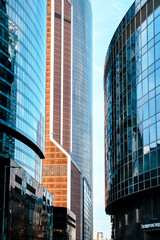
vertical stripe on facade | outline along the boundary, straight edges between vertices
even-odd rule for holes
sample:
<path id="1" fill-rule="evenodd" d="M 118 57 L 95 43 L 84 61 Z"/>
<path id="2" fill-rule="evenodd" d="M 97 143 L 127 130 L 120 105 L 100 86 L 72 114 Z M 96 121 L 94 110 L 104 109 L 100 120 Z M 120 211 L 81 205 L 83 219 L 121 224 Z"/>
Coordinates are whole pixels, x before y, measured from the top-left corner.
<path id="1" fill-rule="evenodd" d="M 54 24 L 55 22 L 54 29 L 54 93 L 53 120 L 53 137 L 59 144 L 60 142 L 60 131 L 61 123 L 61 1 L 59 0 L 55 0 L 54 6 L 55 8 L 55 13 Z"/>
<path id="2" fill-rule="evenodd" d="M 70 127 L 71 119 L 70 115 L 71 111 L 71 7 L 67 0 L 65 0 L 64 3 L 64 31 L 63 40 L 64 46 L 63 59 L 64 63 L 63 68 L 63 113 L 63 146 L 65 150 L 69 153 L 70 153 Z"/>

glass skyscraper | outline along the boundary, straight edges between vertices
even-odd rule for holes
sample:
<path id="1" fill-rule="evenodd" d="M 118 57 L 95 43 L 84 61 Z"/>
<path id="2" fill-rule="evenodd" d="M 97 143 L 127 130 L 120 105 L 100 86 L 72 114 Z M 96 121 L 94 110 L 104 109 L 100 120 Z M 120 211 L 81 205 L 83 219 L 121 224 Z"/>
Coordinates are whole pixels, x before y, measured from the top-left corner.
<path id="1" fill-rule="evenodd" d="M 73 0 L 73 42 L 72 40 L 73 48 L 73 58 L 72 95 L 72 146 L 71 155 L 73 159 L 81 170 L 83 179 L 83 192 L 84 196 L 83 201 L 83 239 L 92 239 L 92 173 L 92 49 L 92 15 L 91 2 L 88 0 Z"/>
<path id="2" fill-rule="evenodd" d="M 40 239 L 38 238 L 48 239 L 52 239 L 52 218 L 53 212 L 52 208 L 53 202 L 53 196 L 41 185 L 42 179 L 42 159 L 44 158 L 45 142 L 45 96 L 46 54 L 46 14 L 47 0 L 36 0 L 32 1 L 20 0 L 0 0 L 0 189 L 1 193 L 0 202 L 0 235 L 1 239 Z M 22 168 L 16 169 L 18 167 Z"/>
<path id="3" fill-rule="evenodd" d="M 46 44 L 46 0 L 40 1 L 14 1 L 10 0 L 6 1 L 1 0 L 0 3 L 1 14 L 0 37 L 1 56 L 0 61 L 0 85 L 1 91 L 0 95 L 1 99 L 0 106 L 0 123 L 1 127 L 0 144 L 0 155 L 5 158 L 7 157 L 13 159 L 37 180 L 41 183 L 42 171 L 42 158 L 44 158 L 44 137 L 45 131 L 44 127 L 45 115 L 45 94 Z"/>
<path id="4" fill-rule="evenodd" d="M 119 25 L 112 39 L 107 52 L 105 64 L 104 80 L 105 100 L 105 139 L 106 185 L 106 213 L 112 215 L 112 237 L 119 240 L 123 239 L 159 239 L 160 233 L 160 216 L 159 205 L 160 195 L 159 191 L 160 181 L 160 85 L 160 1 L 154 0 L 136 0 L 126 14 Z"/>

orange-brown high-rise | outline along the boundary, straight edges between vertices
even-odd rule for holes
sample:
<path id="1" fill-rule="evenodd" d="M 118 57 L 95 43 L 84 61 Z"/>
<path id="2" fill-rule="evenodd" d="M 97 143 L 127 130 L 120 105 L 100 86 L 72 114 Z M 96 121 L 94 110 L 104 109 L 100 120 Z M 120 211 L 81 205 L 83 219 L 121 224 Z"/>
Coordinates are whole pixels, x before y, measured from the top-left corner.
<path id="1" fill-rule="evenodd" d="M 45 150 L 45 158 L 43 161 L 43 186 L 53 194 L 54 198 L 54 207 L 66 207 L 73 211 L 76 215 L 76 235 L 77 233 L 76 240 L 80 239 L 81 217 L 81 172 L 73 162 L 70 156 L 71 146 L 71 112 L 72 104 L 71 99 L 72 79 L 71 74 L 72 68 L 71 64 L 72 20 L 72 7 L 68 0 L 48 0 L 47 11 L 47 42 L 46 87 L 46 119 Z"/>

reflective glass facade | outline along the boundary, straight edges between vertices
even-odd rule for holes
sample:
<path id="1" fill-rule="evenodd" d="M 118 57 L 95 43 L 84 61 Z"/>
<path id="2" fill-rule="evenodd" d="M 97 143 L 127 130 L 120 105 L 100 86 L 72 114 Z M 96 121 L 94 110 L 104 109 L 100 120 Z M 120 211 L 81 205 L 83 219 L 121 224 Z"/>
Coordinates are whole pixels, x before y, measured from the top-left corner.
<path id="1" fill-rule="evenodd" d="M 86 177 L 91 193 L 91 199 L 88 199 L 88 195 L 82 182 L 84 196 L 83 201 L 83 211 L 82 229 L 83 239 L 92 239 L 92 173 L 92 15 L 91 2 L 88 0 L 73 0 L 73 28 L 72 45 L 73 49 L 72 60 L 72 144 L 71 155 L 73 159 L 76 163 L 82 172 L 82 177 Z M 91 217 L 91 221 L 87 220 Z"/>
<path id="2" fill-rule="evenodd" d="M 3 130 L 0 134 L 0 155 L 3 157 L 10 157 L 15 160 L 34 177 L 41 183 L 41 171 L 42 165 L 41 160 L 44 156 L 44 140 L 45 100 L 45 92 L 46 38 L 46 0 L 40 1 L 10 0 L 6 1 L 2 0 L 0 2 L 0 86 L 0 123 Z"/>
<path id="3" fill-rule="evenodd" d="M 82 171 L 84 176 L 86 177 L 90 185 L 92 185 L 92 15 L 91 4 L 89 0 L 73 0 L 73 65 L 72 96 L 72 157 Z"/>
<path id="4" fill-rule="evenodd" d="M 83 180 L 83 238 L 81 239 L 89 240 L 93 239 L 93 227 L 92 210 L 93 212 L 92 205 L 92 192 L 90 187 L 86 179 L 84 177 Z"/>
<path id="5" fill-rule="evenodd" d="M 142 192 L 146 192 L 160 185 L 160 110 L 159 106 L 160 94 L 160 2 L 155 0 L 143 1 L 135 1 L 124 17 L 116 31 L 110 44 L 106 57 L 104 80 L 105 98 L 105 118 L 106 176 L 106 212 L 110 214 L 116 214 L 116 206 L 121 203 L 121 199 L 130 196 L 129 200 L 138 193 Z M 118 221 L 118 216 L 113 227 L 119 229 L 123 224 Z M 128 221 L 128 215 L 125 215 L 125 206 L 121 215 L 124 215 L 126 226 Z M 126 239 L 120 236 L 113 239 Z M 136 207 L 134 202 L 135 213 L 136 215 Z M 152 216 L 148 210 L 148 216 Z M 132 223 L 134 222 L 133 215 L 132 216 Z M 144 218 L 144 212 L 141 213 Z"/>

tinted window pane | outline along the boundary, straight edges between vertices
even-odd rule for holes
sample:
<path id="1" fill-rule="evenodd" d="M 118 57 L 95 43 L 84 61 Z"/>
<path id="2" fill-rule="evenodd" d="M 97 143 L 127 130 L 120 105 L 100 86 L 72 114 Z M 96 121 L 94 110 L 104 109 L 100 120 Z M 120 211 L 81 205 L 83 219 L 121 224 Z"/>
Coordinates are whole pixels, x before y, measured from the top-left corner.
<path id="1" fill-rule="evenodd" d="M 148 27 L 148 41 L 150 41 L 153 37 L 153 21 Z"/>
<path id="2" fill-rule="evenodd" d="M 158 42 L 155 46 L 155 61 L 159 59 L 160 57 L 160 42 Z M 160 25 L 160 24 L 159 23 L 159 25 Z"/>
<path id="3" fill-rule="evenodd" d="M 141 37 L 142 35 L 142 48 L 147 42 L 147 29 L 146 29 L 142 32 Z"/>
<path id="4" fill-rule="evenodd" d="M 160 139 L 160 122 L 158 122 L 157 125 L 157 139 Z"/>
<path id="5" fill-rule="evenodd" d="M 147 53 L 143 55 L 142 58 L 142 71 L 144 71 L 147 67 Z"/>
<path id="6" fill-rule="evenodd" d="M 156 70 L 156 86 L 160 85 L 160 68 Z"/>
<path id="7" fill-rule="evenodd" d="M 155 98 L 153 98 L 153 99 L 149 101 L 149 115 L 151 116 L 155 114 Z"/>
<path id="8" fill-rule="evenodd" d="M 150 66 L 154 61 L 154 47 L 152 47 L 148 52 L 148 66 Z"/>
<path id="9" fill-rule="evenodd" d="M 149 129 L 148 128 L 144 130 L 143 131 L 143 142 L 144 146 L 148 145 L 149 143 Z"/>
<path id="10" fill-rule="evenodd" d="M 143 81 L 143 95 L 145 95 L 148 91 L 148 78 L 145 78 Z"/>
<path id="11" fill-rule="evenodd" d="M 156 152 L 157 151 L 153 151 L 152 153 L 151 151 L 150 157 L 151 165 L 151 169 L 158 167 L 157 166 Z"/>
<path id="12" fill-rule="evenodd" d="M 153 73 L 149 75 L 149 91 L 151 91 L 155 86 L 155 84 L 154 73 Z"/>
<path id="13" fill-rule="evenodd" d="M 149 169 L 149 154 L 145 154 L 147 155 L 144 155 L 144 171 L 148 171 Z"/>
<path id="14" fill-rule="evenodd" d="M 139 163 L 139 173 L 142 173 L 143 171 L 143 157 L 141 157 L 138 159 Z"/>
<path id="15" fill-rule="evenodd" d="M 144 104 L 143 107 L 143 120 L 147 119 L 148 117 L 148 102 Z"/>
<path id="16" fill-rule="evenodd" d="M 159 33 L 160 31 L 160 16 L 156 18 L 155 21 L 155 35 Z"/>
<path id="17" fill-rule="evenodd" d="M 156 124 L 155 124 L 151 126 L 150 127 L 150 142 L 152 142 L 156 141 Z"/>
<path id="18" fill-rule="evenodd" d="M 160 95 L 156 96 L 156 111 L 157 113 L 160 112 Z"/>
<path id="19" fill-rule="evenodd" d="M 142 90 L 141 81 L 137 86 L 137 99 L 141 98 L 142 96 Z"/>

